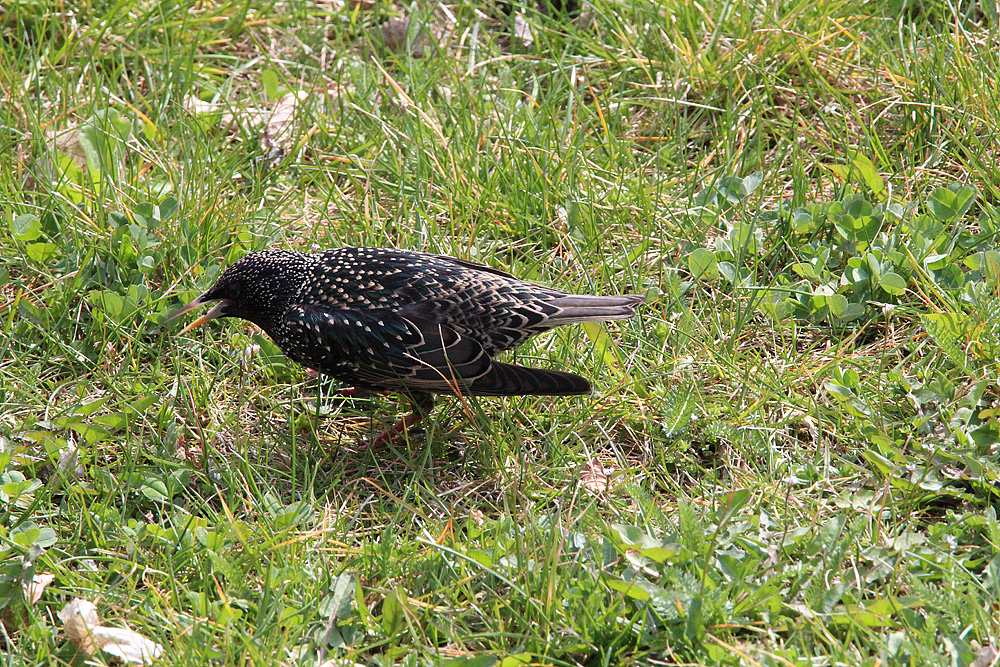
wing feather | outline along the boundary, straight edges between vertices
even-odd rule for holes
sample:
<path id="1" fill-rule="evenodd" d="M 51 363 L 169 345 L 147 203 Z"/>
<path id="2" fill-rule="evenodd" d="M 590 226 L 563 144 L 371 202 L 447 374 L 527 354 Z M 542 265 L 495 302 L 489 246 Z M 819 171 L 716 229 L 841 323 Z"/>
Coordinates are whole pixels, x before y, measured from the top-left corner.
<path id="1" fill-rule="evenodd" d="M 462 334 L 444 324 L 416 317 L 404 317 L 388 311 L 341 309 L 301 306 L 292 309 L 288 316 L 289 326 L 298 328 L 318 341 L 313 357 L 301 360 L 308 365 L 331 375 L 350 377 L 350 381 L 376 388 L 394 389 L 400 386 L 439 393 L 457 393 L 490 370 L 491 359 L 481 345 L 471 337 Z"/>

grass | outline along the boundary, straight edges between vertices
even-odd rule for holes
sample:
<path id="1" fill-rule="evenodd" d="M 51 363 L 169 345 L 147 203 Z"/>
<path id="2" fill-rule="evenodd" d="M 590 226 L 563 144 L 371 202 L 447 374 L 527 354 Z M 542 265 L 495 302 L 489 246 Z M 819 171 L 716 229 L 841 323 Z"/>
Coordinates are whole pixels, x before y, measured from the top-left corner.
<path id="1" fill-rule="evenodd" d="M 512 19 L 490 5 L 309 2 L 119 2 L 80 4 L 16 1 L 0 7 L 0 214 L 0 600 L 3 664 L 84 664 L 57 614 L 73 597 L 94 601 L 105 624 L 129 628 L 164 645 L 168 664 L 424 664 L 987 665 L 995 662 L 1000 574 L 998 372 L 1000 302 L 997 13 L 995 3 L 821 1 L 780 4 L 589 2 L 576 22 L 527 12 L 532 42 L 512 36 Z M 391 399 L 347 400 L 291 363 L 250 324 L 225 320 L 178 338 L 164 318 L 247 251 L 275 245 L 304 249 L 361 244 L 406 247 L 484 261 L 529 279 L 593 293 L 645 293 L 649 301 L 635 320 L 556 331 L 517 351 L 521 362 L 571 370 L 594 379 L 593 397 L 442 400 L 426 429 L 379 456 L 355 447 L 402 409 Z M 431 34 L 419 59 L 383 47 L 381 24 L 404 14 Z"/>

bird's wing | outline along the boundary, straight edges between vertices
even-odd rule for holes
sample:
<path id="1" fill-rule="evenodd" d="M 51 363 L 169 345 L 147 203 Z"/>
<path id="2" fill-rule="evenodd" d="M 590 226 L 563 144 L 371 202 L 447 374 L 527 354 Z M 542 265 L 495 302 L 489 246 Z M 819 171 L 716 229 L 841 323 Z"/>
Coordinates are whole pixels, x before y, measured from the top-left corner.
<path id="1" fill-rule="evenodd" d="M 518 280 L 515 276 L 507 272 L 488 265 L 444 255 L 433 255 L 435 258 L 464 268 L 491 274 L 514 280 Z"/>
<path id="2" fill-rule="evenodd" d="M 477 341 L 445 325 L 418 317 L 403 317 L 389 311 L 367 311 L 301 306 L 293 309 L 288 316 L 290 326 L 298 327 L 303 335 L 313 337 L 318 346 L 329 350 L 331 358 L 346 359 L 352 376 L 360 384 L 389 388 L 396 386 L 442 393 L 460 393 L 466 385 L 490 371 L 491 359 Z"/>

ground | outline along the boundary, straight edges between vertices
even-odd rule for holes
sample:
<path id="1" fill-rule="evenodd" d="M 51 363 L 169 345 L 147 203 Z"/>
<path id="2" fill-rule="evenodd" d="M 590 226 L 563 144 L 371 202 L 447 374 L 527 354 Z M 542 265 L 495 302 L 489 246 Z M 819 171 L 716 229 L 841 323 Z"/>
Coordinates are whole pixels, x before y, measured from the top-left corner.
<path id="1" fill-rule="evenodd" d="M 93 603 L 100 623 L 157 644 L 164 664 L 378 664 L 953 665 L 994 665 L 1000 624 L 1000 525 L 998 521 L 1000 294 L 1000 101 L 997 2 L 656 3 L 587 1 L 570 13 L 525 4 L 341 2 L 22 2 L 0 6 L 0 215 L 0 611 L 6 664 L 84 664 L 86 649 L 64 609 L 74 600 Z M 562 328 L 519 349 L 518 362 L 580 373 L 595 383 L 591 397 L 442 400 L 422 431 L 378 453 L 358 446 L 405 410 L 394 398 L 350 398 L 291 363 L 253 325 L 224 319 L 181 336 L 166 318 L 246 252 L 272 246 L 311 250 L 339 245 L 393 246 L 450 254 L 574 292 L 646 294 L 635 320 Z"/>

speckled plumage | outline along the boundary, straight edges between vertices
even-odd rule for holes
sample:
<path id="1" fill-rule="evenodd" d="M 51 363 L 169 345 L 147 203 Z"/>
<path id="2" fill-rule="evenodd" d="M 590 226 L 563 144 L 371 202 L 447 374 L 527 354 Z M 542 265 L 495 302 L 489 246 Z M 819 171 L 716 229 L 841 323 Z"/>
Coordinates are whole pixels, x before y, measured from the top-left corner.
<path id="1" fill-rule="evenodd" d="M 491 267 L 444 256 L 397 249 L 344 247 L 314 254 L 274 249 L 249 254 L 225 270 L 212 288 L 176 314 L 215 300 L 221 302 L 195 324 L 217 317 L 239 317 L 259 325 L 290 359 L 363 390 L 408 393 L 416 407 L 415 414 L 424 414 L 432 407 L 434 394 L 501 396 L 510 395 L 570 395 L 590 392 L 589 381 L 571 373 L 527 368 L 495 361 L 492 357 L 519 344 L 528 337 L 563 324 L 630 318 L 644 298 L 633 295 L 608 297 L 575 295 L 521 280 Z"/>

